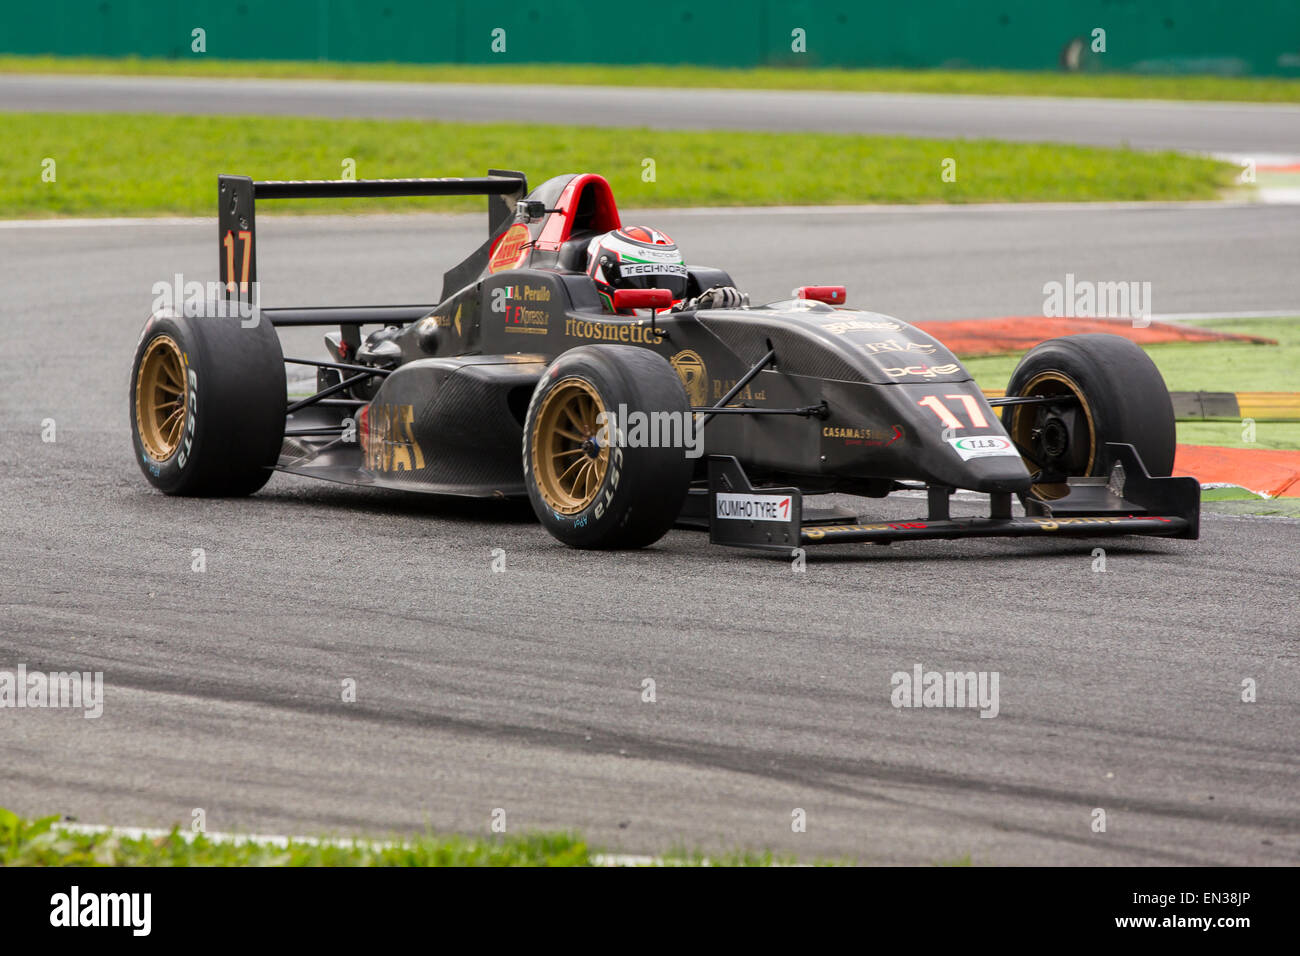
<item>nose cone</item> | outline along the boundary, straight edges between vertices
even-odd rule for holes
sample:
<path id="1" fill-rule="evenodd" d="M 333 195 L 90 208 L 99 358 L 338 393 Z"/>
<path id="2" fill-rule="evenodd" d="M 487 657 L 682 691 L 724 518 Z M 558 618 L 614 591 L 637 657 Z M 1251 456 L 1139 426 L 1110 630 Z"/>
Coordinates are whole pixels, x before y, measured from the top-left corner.
<path id="1" fill-rule="evenodd" d="M 1004 492 L 1027 493 L 1032 483 L 1030 474 L 1021 458 L 1017 455 L 1000 455 L 993 457 L 974 458 L 963 463 L 963 479 L 954 483 L 960 487 L 982 492 Z"/>

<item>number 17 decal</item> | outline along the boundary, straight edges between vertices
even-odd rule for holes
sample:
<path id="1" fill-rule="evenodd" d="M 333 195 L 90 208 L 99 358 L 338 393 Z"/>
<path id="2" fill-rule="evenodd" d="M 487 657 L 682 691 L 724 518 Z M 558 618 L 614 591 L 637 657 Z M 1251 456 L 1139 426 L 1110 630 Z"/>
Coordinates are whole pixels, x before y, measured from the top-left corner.
<path id="1" fill-rule="evenodd" d="M 242 275 L 239 281 L 239 289 L 241 293 L 248 290 L 252 242 L 250 230 L 240 230 L 237 234 L 239 240 L 242 244 Z M 235 271 L 235 232 L 228 229 L 222 241 L 225 250 L 226 258 L 226 285 L 228 291 L 234 291 L 236 282 L 234 277 Z"/>
<path id="2" fill-rule="evenodd" d="M 936 414 L 945 428 L 960 429 L 967 427 L 936 394 L 918 400 L 918 404 L 928 408 Z M 978 404 L 976 397 L 968 394 L 946 394 L 941 398 L 959 401 L 963 406 L 973 428 L 987 428 L 989 424 Z"/>

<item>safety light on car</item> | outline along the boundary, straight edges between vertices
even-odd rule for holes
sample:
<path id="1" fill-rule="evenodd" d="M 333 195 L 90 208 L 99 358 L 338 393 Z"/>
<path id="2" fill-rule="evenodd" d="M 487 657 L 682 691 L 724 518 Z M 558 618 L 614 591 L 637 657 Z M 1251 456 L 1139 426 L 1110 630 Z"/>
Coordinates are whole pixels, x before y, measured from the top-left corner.
<path id="1" fill-rule="evenodd" d="M 671 308 L 673 304 L 673 296 L 671 290 L 658 288 L 646 289 L 618 289 L 613 292 L 613 303 L 616 311 L 643 309 L 647 308 L 657 310 Z"/>
<path id="2" fill-rule="evenodd" d="M 794 297 L 822 302 L 831 305 L 843 305 L 846 300 L 846 288 L 842 286 L 803 286 L 795 289 L 793 293 Z"/>

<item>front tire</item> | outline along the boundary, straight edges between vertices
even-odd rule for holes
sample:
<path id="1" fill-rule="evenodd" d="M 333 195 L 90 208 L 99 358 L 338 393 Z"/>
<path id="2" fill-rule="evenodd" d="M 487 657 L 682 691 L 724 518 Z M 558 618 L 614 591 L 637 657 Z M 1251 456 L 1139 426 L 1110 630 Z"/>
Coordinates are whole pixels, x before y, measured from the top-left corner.
<path id="1" fill-rule="evenodd" d="M 551 363 L 534 391 L 524 425 L 523 461 L 526 487 L 537 518 L 555 538 L 572 547 L 587 549 L 637 549 L 658 541 L 675 523 L 686 497 L 693 469 L 684 447 L 687 430 L 696 428 L 681 379 L 664 358 L 643 348 L 619 345 L 599 345 L 574 348 Z M 629 440 L 628 425 L 637 421 L 670 422 L 668 434 L 684 439 L 678 444 Z M 667 418 L 650 419 L 650 415 L 669 412 Z"/>
<path id="2" fill-rule="evenodd" d="M 262 318 L 255 327 L 244 328 L 238 318 L 186 317 L 159 312 L 148 320 L 137 347 L 130 378 L 130 418 L 135 458 L 149 483 L 169 495 L 222 497 L 251 495 L 266 483 L 278 458 L 283 438 L 287 399 L 282 350 L 275 329 Z"/>
<path id="3" fill-rule="evenodd" d="M 1114 461 L 1105 444 L 1113 442 L 1133 445 L 1152 477 L 1172 475 L 1176 443 L 1175 418 L 1169 393 L 1162 376 L 1148 355 L 1130 340 L 1111 334 L 1081 334 L 1044 341 L 1026 353 L 1012 374 L 1006 390 L 1007 396 L 1061 396 L 1061 403 L 1006 406 L 1004 425 L 1031 472 L 1040 474 L 1035 489 L 1052 498 L 1066 476 L 1106 476 Z"/>

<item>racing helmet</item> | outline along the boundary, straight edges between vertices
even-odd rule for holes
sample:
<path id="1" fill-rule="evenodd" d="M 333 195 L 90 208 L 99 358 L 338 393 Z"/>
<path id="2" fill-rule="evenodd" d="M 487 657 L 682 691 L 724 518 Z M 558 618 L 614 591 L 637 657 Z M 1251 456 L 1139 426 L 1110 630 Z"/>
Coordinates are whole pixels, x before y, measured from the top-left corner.
<path id="1" fill-rule="evenodd" d="M 660 288 L 669 290 L 676 302 L 686 296 L 688 273 L 678 247 L 664 232 L 641 226 L 625 226 L 593 238 L 589 244 L 587 274 L 593 279 L 599 292 L 609 299 L 609 308 L 613 308 L 613 292 L 618 289 L 639 289 Z"/>

